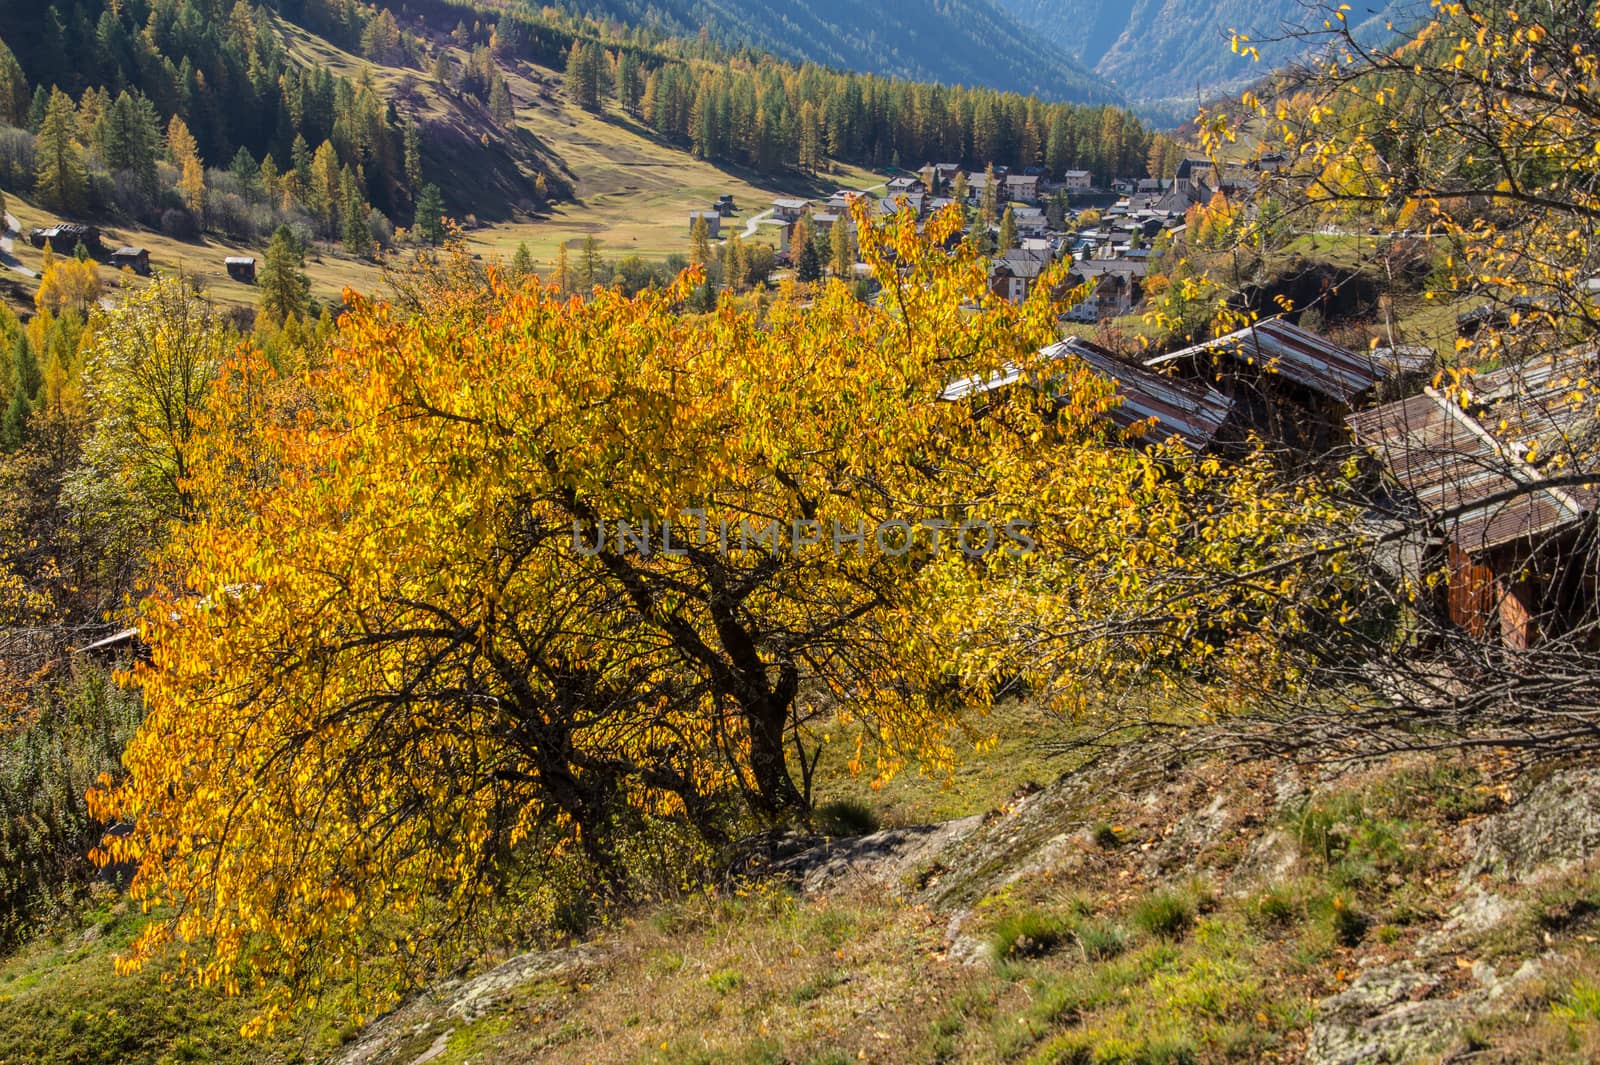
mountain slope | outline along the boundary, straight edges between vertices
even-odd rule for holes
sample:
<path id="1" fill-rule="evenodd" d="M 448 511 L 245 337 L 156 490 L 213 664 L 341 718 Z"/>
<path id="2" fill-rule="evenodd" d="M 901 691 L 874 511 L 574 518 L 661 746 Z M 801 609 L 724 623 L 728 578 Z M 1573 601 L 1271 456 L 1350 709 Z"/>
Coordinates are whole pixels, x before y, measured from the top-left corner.
<path id="1" fill-rule="evenodd" d="M 1228 40 L 1235 29 L 1257 40 L 1306 26 L 1319 27 L 1326 11 L 1303 0 L 1137 0 L 1127 4 L 1108 4 L 1098 0 L 998 0 L 1014 17 L 1038 38 L 1067 52 L 1119 87 L 1127 98 L 1141 104 L 1193 102 L 1198 84 L 1202 96 L 1235 88 L 1290 60 L 1302 51 L 1292 42 L 1261 44 L 1259 64 L 1232 52 Z M 1361 36 L 1381 35 L 1388 17 L 1399 21 L 1402 4 L 1397 0 L 1358 6 L 1349 14 Z"/>
<path id="2" fill-rule="evenodd" d="M 863 7 L 849 0 L 577 0 L 571 5 L 584 14 L 617 19 L 630 24 L 653 24 L 674 35 L 695 37 L 703 28 L 711 39 L 723 44 L 755 46 L 785 59 L 816 62 L 843 69 L 951 84 L 980 85 L 1074 102 L 1119 102 L 1122 96 L 1057 44 L 1042 41 L 991 0 L 920 0 Z"/>

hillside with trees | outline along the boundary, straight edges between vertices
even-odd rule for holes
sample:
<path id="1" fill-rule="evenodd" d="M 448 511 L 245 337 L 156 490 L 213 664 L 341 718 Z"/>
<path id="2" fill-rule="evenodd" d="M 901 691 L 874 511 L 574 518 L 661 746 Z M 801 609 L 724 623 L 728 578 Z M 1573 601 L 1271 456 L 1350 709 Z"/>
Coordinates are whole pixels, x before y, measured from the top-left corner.
<path id="1" fill-rule="evenodd" d="M 1235 0 L 1198 4 L 1177 0 L 1116 4 L 1079 0 L 999 0 L 1003 7 L 1030 32 L 1069 53 L 1117 88 L 1143 111 L 1178 123 L 1191 116 L 1198 102 L 1241 88 L 1260 74 L 1260 67 L 1230 47 L 1233 34 L 1243 34 L 1258 44 L 1261 62 L 1274 69 L 1305 58 L 1316 46 L 1302 37 L 1289 37 L 1294 30 L 1319 29 L 1339 5 L 1276 0 L 1264 3 Z M 1397 2 L 1360 6 L 1345 15 L 1365 44 L 1388 36 L 1390 23 L 1401 29 L 1429 14 L 1427 6 Z"/>
<path id="2" fill-rule="evenodd" d="M 569 7 L 588 15 L 656 28 L 673 36 L 699 37 L 729 49 L 753 48 L 788 60 L 906 79 L 1038 95 L 1048 100 L 1099 103 L 1120 102 L 1120 92 L 1079 64 L 1071 52 L 1039 37 L 1008 14 L 1002 4 L 988 0 L 926 1 L 880 5 L 868 11 L 840 0 L 806 0 L 800 3 L 736 3 L 725 0 L 671 0 L 665 3 L 630 0 L 583 0 Z"/>
<path id="3" fill-rule="evenodd" d="M 88 248 L 33 248 L 23 314 L 0 305 L 0 1061 L 100 1063 L 923 1063 L 1593 1062 L 1600 1051 L 1600 63 L 1592 3 L 1559 0 L 1526 10 L 1452 3 L 1382 48 L 1340 19 L 1286 43 L 1316 56 L 1197 116 L 1182 151 L 1117 110 L 839 72 L 563 14 L 446 7 L 403 25 L 387 8 L 251 7 L 219 22 L 199 0 L 126 0 L 60 26 L 86 58 L 85 27 L 137 20 L 132 56 L 70 86 L 34 82 L 49 56 L 0 52 L 1 145 L 30 165 L 3 177 L 7 207 L 35 218 L 34 197 L 115 219 L 153 166 L 157 207 L 202 218 L 248 179 L 266 231 L 257 313 L 237 313 L 180 271 L 105 279 Z M 838 214 L 788 200 L 800 251 L 787 271 L 706 209 L 673 222 L 685 259 L 607 263 L 592 232 L 540 276 L 526 247 L 498 255 L 441 217 L 466 183 L 416 182 L 445 109 L 488 116 L 476 143 L 608 152 L 644 141 L 689 173 L 712 162 L 804 180 L 847 159 L 988 155 L 984 166 L 897 177 L 901 205 L 841 190 Z M 1013 292 L 997 267 L 1069 197 L 1026 208 L 1040 174 L 998 174 L 997 159 L 1066 176 L 1066 154 L 1126 177 L 1144 163 L 1171 182 L 1126 182 Z M 371 287 L 312 303 L 305 229 L 376 259 L 383 186 L 420 217 Z M 255 70 L 289 129 L 239 133 L 200 101 L 212 81 Z M 1142 277 L 1138 300 L 1084 322 L 1071 313 L 1123 283 L 1093 262 Z M 295 145 L 332 115 L 300 183 Z M 351 106 L 318 113 L 305 86 Z"/>

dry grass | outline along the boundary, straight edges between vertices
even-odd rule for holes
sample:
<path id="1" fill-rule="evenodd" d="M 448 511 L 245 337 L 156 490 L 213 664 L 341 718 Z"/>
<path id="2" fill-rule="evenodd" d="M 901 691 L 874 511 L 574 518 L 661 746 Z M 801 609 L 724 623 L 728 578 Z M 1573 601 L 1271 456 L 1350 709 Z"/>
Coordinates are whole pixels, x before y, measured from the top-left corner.
<path id="1" fill-rule="evenodd" d="M 255 306 L 259 299 L 258 287 L 235 281 L 228 276 L 222 261 L 229 256 L 245 255 L 263 258 L 266 244 L 257 247 L 237 244 L 209 234 L 194 242 L 181 241 L 150 230 L 132 226 L 102 225 L 103 240 L 109 249 L 124 244 L 144 247 L 150 251 L 153 270 L 165 273 L 181 273 L 196 278 L 214 300 L 223 305 Z M 382 291 L 382 269 L 376 264 L 314 249 L 306 257 L 313 299 L 332 305 L 340 304 L 345 286 L 364 292 Z M 43 252 L 29 245 L 26 234 L 30 228 L 50 224 L 59 219 L 50 212 L 14 194 L 7 194 L 7 208 L 20 222 L 23 231 L 14 242 L 14 255 L 28 270 L 40 271 Z M 114 299 L 119 286 L 142 284 L 142 279 L 101 266 L 109 295 Z M 32 292 L 38 284 L 11 271 L 4 271 Z M 58 256 L 71 255 L 73 248 L 52 249 Z"/>

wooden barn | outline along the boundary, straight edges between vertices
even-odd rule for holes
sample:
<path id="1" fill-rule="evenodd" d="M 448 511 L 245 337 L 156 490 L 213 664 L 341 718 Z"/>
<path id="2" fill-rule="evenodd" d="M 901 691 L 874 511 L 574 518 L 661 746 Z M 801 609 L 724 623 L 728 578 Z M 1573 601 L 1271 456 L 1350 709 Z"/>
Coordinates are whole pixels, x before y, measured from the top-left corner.
<path id="1" fill-rule="evenodd" d="M 1596 487 L 1582 482 L 1587 473 L 1597 472 L 1595 398 L 1588 383 L 1599 368 L 1593 348 L 1582 348 L 1469 378 L 1465 387 L 1448 393 L 1430 387 L 1417 395 L 1350 416 L 1349 424 L 1355 439 L 1375 456 L 1391 479 L 1428 519 L 1432 560 L 1447 563 L 1446 609 L 1452 622 L 1475 635 L 1521 649 L 1567 629 L 1592 612 L 1597 598 L 1593 557 Z"/>
<path id="2" fill-rule="evenodd" d="M 149 250 L 138 247 L 125 246 L 118 248 L 109 255 L 109 262 L 112 267 L 120 270 L 126 268 L 141 276 L 148 276 L 151 272 L 151 263 Z"/>
<path id="3" fill-rule="evenodd" d="M 1214 389 L 1151 371 L 1079 338 L 1068 338 L 1039 352 L 1048 361 L 1075 359 L 1096 374 L 1111 381 L 1118 403 L 1103 414 L 1117 429 L 1130 433 L 1137 427 L 1143 431 L 1138 439 L 1146 443 L 1162 442 L 1175 437 L 1195 452 L 1205 451 L 1216 442 L 1233 419 L 1235 403 Z M 940 397 L 948 401 L 968 400 L 1021 384 L 1048 391 L 1052 380 L 1029 378 L 1021 368 L 1012 368 L 995 375 L 962 379 L 949 385 Z"/>
<path id="4" fill-rule="evenodd" d="M 256 281 L 256 261 L 253 257 L 233 256 L 224 259 L 225 270 L 232 279 L 245 283 L 252 284 Z"/>
<path id="5" fill-rule="evenodd" d="M 100 230 L 94 226 L 72 223 L 58 223 L 52 226 L 32 229 L 29 236 L 30 244 L 36 248 L 42 248 L 48 243 L 55 254 L 71 255 L 80 243 L 92 254 L 99 254 L 103 248 Z"/>
<path id="6" fill-rule="evenodd" d="M 1410 365 L 1410 355 L 1355 352 L 1281 318 L 1270 318 L 1216 339 L 1148 359 L 1144 364 L 1151 369 L 1171 368 L 1220 389 L 1239 404 L 1244 418 L 1264 435 L 1305 453 L 1321 454 L 1346 441 L 1346 415 L 1375 399 L 1383 382 L 1397 376 L 1417 377 L 1422 368 Z"/>

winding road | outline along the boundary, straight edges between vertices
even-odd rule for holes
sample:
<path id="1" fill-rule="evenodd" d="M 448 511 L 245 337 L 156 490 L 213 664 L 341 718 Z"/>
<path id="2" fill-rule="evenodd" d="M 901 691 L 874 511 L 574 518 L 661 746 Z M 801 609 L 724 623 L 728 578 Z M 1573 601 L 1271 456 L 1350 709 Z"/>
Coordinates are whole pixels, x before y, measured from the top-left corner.
<path id="1" fill-rule="evenodd" d="M 14 240 L 15 236 L 20 235 L 20 222 L 7 211 L 3 216 L 4 224 L 4 233 L 0 235 L 0 264 L 29 278 L 35 278 L 39 275 L 34 271 L 23 266 L 14 253 L 15 249 Z"/>

